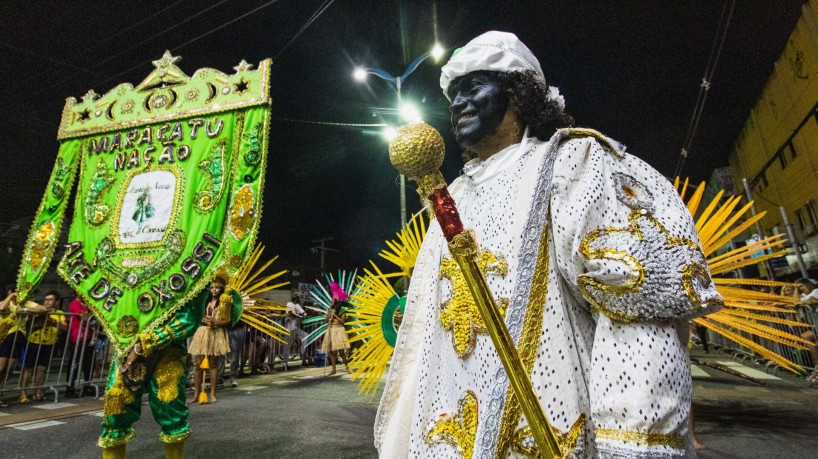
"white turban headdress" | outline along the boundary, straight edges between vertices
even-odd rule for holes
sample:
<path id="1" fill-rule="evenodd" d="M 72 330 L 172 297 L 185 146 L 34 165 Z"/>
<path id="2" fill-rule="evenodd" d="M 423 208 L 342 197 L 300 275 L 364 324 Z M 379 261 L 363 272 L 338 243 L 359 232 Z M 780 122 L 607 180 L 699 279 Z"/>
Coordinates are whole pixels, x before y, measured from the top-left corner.
<path id="1" fill-rule="evenodd" d="M 475 38 L 462 48 L 456 50 L 448 62 L 441 68 L 440 86 L 448 99 L 448 90 L 452 81 L 459 77 L 475 71 L 511 72 L 516 71 L 533 71 L 545 83 L 544 75 L 539 62 L 527 46 L 523 43 L 512 33 L 496 31 L 489 31 Z M 556 87 L 548 86 L 548 99 L 556 102 L 563 110 L 565 106 L 564 99 Z"/>

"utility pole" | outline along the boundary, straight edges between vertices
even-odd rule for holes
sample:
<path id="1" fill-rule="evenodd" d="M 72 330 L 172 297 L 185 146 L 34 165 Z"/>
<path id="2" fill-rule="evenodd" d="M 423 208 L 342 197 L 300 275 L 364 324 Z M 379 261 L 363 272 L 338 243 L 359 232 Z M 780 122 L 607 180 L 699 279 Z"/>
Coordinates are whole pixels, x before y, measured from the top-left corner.
<path id="1" fill-rule="evenodd" d="M 333 240 L 333 237 L 326 237 L 316 240 L 310 241 L 314 244 L 319 244 L 319 245 L 311 247 L 311 251 L 315 254 L 320 252 L 320 260 L 321 274 L 325 274 L 325 256 L 327 251 L 334 252 L 340 252 L 337 250 L 332 248 L 326 247 L 326 242 Z"/>

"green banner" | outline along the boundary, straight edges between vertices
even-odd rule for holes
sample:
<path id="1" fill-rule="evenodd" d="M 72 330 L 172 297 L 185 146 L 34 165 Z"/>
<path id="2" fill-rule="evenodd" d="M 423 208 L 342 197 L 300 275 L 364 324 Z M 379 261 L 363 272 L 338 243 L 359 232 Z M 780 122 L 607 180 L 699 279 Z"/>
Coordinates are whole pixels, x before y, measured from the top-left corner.
<path id="1" fill-rule="evenodd" d="M 188 77 L 174 64 L 179 59 L 166 53 L 149 77 L 136 87 L 121 84 L 102 97 L 89 92 L 81 103 L 68 99 L 59 132 L 62 143 L 53 174 L 30 234 L 18 280 L 19 293 L 25 297 L 40 281 L 54 252 L 73 179 L 79 169 L 73 216 L 65 254 L 56 269 L 98 316 L 120 356 L 127 351 L 140 331 L 160 325 L 179 307 L 191 299 L 209 282 L 216 270 L 238 271 L 255 243 L 260 216 L 269 124 L 269 60 L 263 61 L 258 71 L 242 61 L 233 76 L 205 68 Z"/>

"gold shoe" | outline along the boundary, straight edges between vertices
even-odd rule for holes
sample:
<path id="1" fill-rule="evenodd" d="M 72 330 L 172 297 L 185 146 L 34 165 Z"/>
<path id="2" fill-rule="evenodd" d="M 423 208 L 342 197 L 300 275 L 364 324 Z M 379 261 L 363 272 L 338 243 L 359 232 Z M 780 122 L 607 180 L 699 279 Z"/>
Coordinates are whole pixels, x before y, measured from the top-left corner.
<path id="1" fill-rule="evenodd" d="M 123 443 L 115 446 L 107 447 L 103 448 L 102 455 L 103 459 L 126 459 L 126 445 L 127 444 Z"/>
<path id="2" fill-rule="evenodd" d="M 182 459 L 184 456 L 184 441 L 178 441 L 180 442 L 165 443 L 165 459 Z"/>

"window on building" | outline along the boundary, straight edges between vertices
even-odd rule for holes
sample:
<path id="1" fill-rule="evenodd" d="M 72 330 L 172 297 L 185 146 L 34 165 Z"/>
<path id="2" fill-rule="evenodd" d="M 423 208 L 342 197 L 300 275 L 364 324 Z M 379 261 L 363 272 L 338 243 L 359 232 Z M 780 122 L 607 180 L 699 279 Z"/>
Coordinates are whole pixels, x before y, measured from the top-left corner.
<path id="1" fill-rule="evenodd" d="M 818 223 L 818 214 L 815 200 L 810 200 L 805 207 L 806 212 L 810 225 L 816 226 Z"/>
<path id="2" fill-rule="evenodd" d="M 790 162 L 797 156 L 795 149 L 791 141 L 789 141 L 781 147 L 777 154 L 778 159 L 782 169 L 785 169 Z"/>

